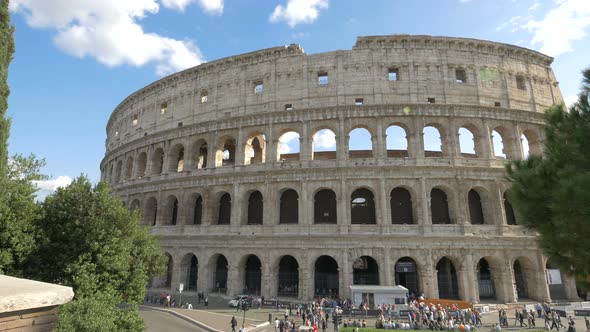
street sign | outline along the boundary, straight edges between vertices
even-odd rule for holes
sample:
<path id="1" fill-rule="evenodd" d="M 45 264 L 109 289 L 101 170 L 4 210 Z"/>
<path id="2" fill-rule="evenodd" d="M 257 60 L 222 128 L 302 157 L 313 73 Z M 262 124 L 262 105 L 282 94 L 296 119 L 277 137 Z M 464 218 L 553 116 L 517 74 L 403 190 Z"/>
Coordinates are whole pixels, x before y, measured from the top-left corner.
<path id="1" fill-rule="evenodd" d="M 183 282 L 182 284 L 181 282 L 179 285 L 179 292 L 182 293 L 184 286 Z"/>

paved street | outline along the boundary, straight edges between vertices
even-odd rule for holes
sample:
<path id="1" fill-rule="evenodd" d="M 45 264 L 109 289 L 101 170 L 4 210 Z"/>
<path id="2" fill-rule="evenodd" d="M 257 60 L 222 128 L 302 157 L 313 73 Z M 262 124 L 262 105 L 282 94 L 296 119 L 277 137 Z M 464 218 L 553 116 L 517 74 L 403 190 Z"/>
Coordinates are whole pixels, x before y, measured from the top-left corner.
<path id="1" fill-rule="evenodd" d="M 174 331 L 175 332 L 196 332 L 203 332 L 205 331 L 196 326 L 182 319 L 167 313 L 147 309 L 140 309 L 140 314 L 144 320 L 146 328 L 145 331 L 148 332 Z"/>

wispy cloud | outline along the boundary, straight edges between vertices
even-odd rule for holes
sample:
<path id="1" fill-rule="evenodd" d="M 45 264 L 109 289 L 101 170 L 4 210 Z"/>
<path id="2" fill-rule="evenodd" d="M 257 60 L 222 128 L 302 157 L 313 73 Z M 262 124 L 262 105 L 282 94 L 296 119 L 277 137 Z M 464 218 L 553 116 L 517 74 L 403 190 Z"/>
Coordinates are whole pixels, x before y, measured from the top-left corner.
<path id="1" fill-rule="evenodd" d="M 38 189 L 36 196 L 36 201 L 44 201 L 46 197 L 56 191 L 58 188 L 65 187 L 71 184 L 72 180 L 69 176 L 59 176 L 54 179 L 37 181 L 33 181 L 33 183 Z"/>
<path id="2" fill-rule="evenodd" d="M 186 7 L 192 3 L 196 3 L 207 13 L 213 15 L 221 15 L 223 12 L 224 4 L 223 0 L 161 0 L 163 5 L 168 8 L 175 9 L 180 11 L 184 11 Z"/>

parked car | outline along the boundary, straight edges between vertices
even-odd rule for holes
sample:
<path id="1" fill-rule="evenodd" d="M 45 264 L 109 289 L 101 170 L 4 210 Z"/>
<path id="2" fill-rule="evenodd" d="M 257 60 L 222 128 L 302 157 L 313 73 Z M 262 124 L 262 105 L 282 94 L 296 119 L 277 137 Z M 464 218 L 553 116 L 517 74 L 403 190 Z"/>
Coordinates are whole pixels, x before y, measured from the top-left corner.
<path id="1" fill-rule="evenodd" d="M 247 301 L 248 296 L 246 295 L 239 295 L 235 297 L 228 302 L 228 306 L 231 307 L 235 308 L 238 307 L 239 303 L 243 301 Z"/>

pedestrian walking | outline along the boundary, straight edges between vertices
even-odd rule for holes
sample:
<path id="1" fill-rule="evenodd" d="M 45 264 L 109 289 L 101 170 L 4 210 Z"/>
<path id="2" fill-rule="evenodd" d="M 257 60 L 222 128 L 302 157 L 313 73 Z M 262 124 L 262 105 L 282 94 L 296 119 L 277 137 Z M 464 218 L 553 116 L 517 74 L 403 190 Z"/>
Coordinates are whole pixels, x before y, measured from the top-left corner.
<path id="1" fill-rule="evenodd" d="M 235 317 L 236 316 L 232 316 L 232 318 L 230 322 L 231 328 L 232 328 L 232 332 L 235 332 L 235 328 L 237 325 L 237 321 Z"/>

